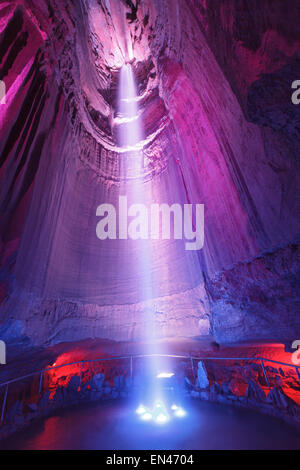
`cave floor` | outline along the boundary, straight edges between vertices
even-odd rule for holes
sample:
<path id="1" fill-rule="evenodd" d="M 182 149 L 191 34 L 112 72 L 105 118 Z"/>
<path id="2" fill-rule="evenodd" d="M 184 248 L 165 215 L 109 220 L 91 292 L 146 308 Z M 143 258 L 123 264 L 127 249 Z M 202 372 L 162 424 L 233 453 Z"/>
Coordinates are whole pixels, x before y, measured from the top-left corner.
<path id="1" fill-rule="evenodd" d="M 102 449 L 109 450 L 162 449 L 166 450 L 225 449 L 300 449 L 300 431 L 285 423 L 275 418 L 262 415 L 256 412 L 224 405 L 207 403 L 191 400 L 186 406 L 187 416 L 182 419 L 175 418 L 164 425 L 157 425 L 151 422 L 141 422 L 134 411 L 134 404 L 122 401 L 88 405 L 62 411 L 53 416 L 32 425 L 28 428 L 0 442 L 0 449 L 35 450 L 95 450 Z"/>

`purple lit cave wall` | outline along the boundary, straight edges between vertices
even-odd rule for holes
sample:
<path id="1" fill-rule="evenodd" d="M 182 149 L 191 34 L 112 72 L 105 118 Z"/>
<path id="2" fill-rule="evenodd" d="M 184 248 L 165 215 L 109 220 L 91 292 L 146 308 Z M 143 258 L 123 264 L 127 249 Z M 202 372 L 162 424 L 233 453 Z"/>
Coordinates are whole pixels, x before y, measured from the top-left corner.
<path id="1" fill-rule="evenodd" d="M 299 299 L 299 247 L 299 162 L 300 108 L 291 103 L 291 83 L 300 77 L 299 1 L 291 0 L 220 1 L 216 0 L 13 0 L 0 2 L 0 77 L 7 87 L 6 104 L 0 111 L 0 263 L 0 330 L 2 339 L 27 338 L 34 344 L 45 345 L 88 338 L 104 338 L 116 340 L 138 340 L 146 338 L 148 309 L 154 316 L 157 333 L 162 337 L 212 336 L 219 343 L 258 339 L 293 340 L 300 331 Z M 148 201 L 205 204 L 205 243 L 202 251 L 186 251 L 180 241 L 154 241 L 150 265 L 138 264 L 140 247 L 131 240 L 113 240 L 104 247 L 95 235 L 97 206 L 102 203 L 116 204 L 120 194 L 129 194 L 135 181 L 142 185 Z M 120 68 L 129 54 L 134 57 L 132 68 L 136 79 L 144 138 L 142 171 L 124 162 L 122 150 L 118 145 L 116 114 Z"/>

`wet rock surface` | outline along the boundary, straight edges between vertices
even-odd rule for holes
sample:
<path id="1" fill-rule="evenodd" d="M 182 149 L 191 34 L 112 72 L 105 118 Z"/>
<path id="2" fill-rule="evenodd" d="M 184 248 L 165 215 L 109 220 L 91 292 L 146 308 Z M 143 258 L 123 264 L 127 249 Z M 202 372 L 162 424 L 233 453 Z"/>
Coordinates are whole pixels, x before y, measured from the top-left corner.
<path id="1" fill-rule="evenodd" d="M 1 323 L 21 321 L 20 341 L 41 345 L 98 337 L 122 340 L 141 340 L 147 327 L 143 319 L 149 308 L 142 286 L 152 284 L 156 327 L 162 336 L 183 334 L 189 336 L 213 334 L 219 343 L 259 338 L 293 341 L 300 331 L 297 297 L 299 219 L 297 208 L 299 181 L 298 149 L 299 145 L 299 109 L 290 102 L 291 81 L 299 79 L 299 40 L 296 20 L 300 7 L 296 1 L 255 1 L 251 5 L 231 0 L 224 4 L 218 1 L 149 0 L 136 3 L 93 1 L 86 2 L 14 1 L 0 5 L 0 79 L 4 80 L 8 91 L 6 107 L 1 108 L 0 237 L 1 261 L 0 279 Z M 116 141 L 116 106 L 119 69 L 127 58 L 129 42 L 133 47 L 133 65 L 140 97 L 140 111 L 145 133 L 143 171 L 135 176 L 143 181 L 148 195 L 159 193 L 162 202 L 205 203 L 205 245 L 200 254 L 186 253 L 181 244 L 155 244 L 150 273 L 127 265 L 141 253 L 131 243 L 114 243 L 102 250 L 95 237 L 96 207 L 101 201 L 115 203 L 124 183 L 134 175 L 124 168 L 121 151 Z"/>

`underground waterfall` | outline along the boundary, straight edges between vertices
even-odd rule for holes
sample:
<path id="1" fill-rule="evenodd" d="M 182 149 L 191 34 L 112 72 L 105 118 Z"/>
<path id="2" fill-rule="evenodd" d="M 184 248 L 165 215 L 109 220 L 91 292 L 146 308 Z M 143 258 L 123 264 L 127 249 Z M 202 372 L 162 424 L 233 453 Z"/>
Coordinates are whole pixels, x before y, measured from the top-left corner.
<path id="1" fill-rule="evenodd" d="M 295 0 L 225 0 L 19 0 L 0 2 L 0 448 L 139 449 L 190 449 L 299 448 L 300 398 L 300 318 L 297 307 L 299 296 L 299 99 L 299 3 Z"/>

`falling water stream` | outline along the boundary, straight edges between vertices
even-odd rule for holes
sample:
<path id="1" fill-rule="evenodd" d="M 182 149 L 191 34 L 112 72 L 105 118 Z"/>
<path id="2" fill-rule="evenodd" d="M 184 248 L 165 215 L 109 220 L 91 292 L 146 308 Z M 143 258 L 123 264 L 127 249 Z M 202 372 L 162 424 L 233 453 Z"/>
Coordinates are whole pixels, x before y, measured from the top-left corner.
<path id="1" fill-rule="evenodd" d="M 139 105 L 139 99 L 133 71 L 131 64 L 125 64 L 122 68 L 120 74 L 118 100 L 118 114 L 116 120 L 119 129 L 118 136 L 118 145 L 123 150 L 122 157 L 124 161 L 125 172 L 126 176 L 125 180 L 124 189 L 129 201 L 135 204 L 142 204 L 146 206 L 151 202 L 151 185 L 146 185 L 142 178 L 143 170 L 143 147 L 144 137 L 143 126 L 140 114 Z M 153 292 L 152 267 L 152 255 L 153 247 L 150 237 L 146 240 L 134 240 L 137 254 L 136 264 L 134 267 L 139 284 L 140 297 L 146 300 L 146 306 L 144 310 L 143 324 L 145 325 L 144 338 L 146 342 L 145 353 L 154 355 L 163 353 L 161 344 L 158 342 L 155 320 L 155 308 L 153 304 L 153 298 L 155 298 L 155 292 Z M 157 374 L 162 371 L 161 359 L 155 356 L 148 360 L 148 369 L 144 374 L 144 379 L 147 385 L 147 394 L 151 395 L 152 400 L 161 400 L 160 392 L 157 379 Z"/>

